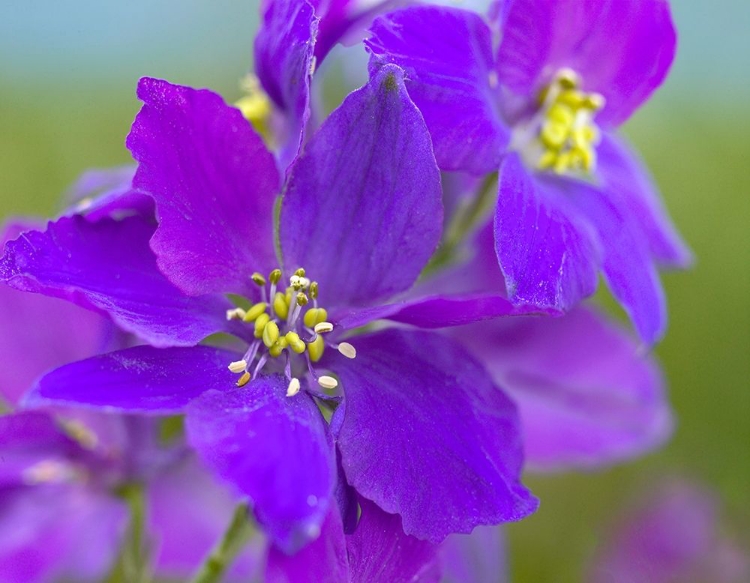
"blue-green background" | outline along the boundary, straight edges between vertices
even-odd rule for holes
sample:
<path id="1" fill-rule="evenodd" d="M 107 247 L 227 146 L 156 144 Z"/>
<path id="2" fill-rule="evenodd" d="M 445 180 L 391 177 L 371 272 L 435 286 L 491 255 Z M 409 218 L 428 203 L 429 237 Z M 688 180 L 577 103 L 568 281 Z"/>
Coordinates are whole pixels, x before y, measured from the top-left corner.
<path id="1" fill-rule="evenodd" d="M 509 527 L 514 581 L 577 581 L 595 546 L 634 491 L 647 490 L 653 478 L 664 473 L 678 473 L 712 485 L 723 499 L 728 528 L 742 536 L 750 525 L 750 226 L 750 3 L 746 0 L 677 0 L 672 3 L 681 41 L 672 76 L 655 97 L 624 129 L 644 155 L 662 189 L 670 212 L 699 259 L 691 272 L 665 274 L 671 321 L 669 334 L 655 352 L 663 363 L 679 425 L 673 441 L 662 451 L 636 463 L 590 474 L 527 477 L 529 483 L 542 500 L 541 510 L 528 521 Z M 6 0 L 0 4 L 0 215 L 53 213 L 60 194 L 85 168 L 110 166 L 130 160 L 123 141 L 138 106 L 134 96 L 135 82 L 145 74 L 195 86 L 210 86 L 231 99 L 238 97 L 237 81 L 249 67 L 258 2 L 233 0 L 134 0 L 122 2 Z"/>

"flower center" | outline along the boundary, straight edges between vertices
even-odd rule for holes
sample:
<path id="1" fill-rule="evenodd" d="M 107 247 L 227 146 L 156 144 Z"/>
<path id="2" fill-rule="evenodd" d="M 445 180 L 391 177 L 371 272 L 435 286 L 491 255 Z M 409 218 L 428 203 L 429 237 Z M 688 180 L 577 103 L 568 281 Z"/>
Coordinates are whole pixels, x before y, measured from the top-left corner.
<path id="1" fill-rule="evenodd" d="M 551 171 L 558 174 L 582 175 L 587 176 L 595 171 L 596 163 L 596 152 L 595 148 L 599 141 L 599 132 L 594 120 L 596 114 L 605 105 L 604 97 L 596 93 L 587 93 L 580 90 L 580 77 L 571 69 L 561 69 L 555 76 L 553 80 L 540 94 L 540 109 L 528 122 L 521 125 L 514 134 L 514 144 L 529 165 L 540 170 Z"/>
<path id="2" fill-rule="evenodd" d="M 253 334 L 256 340 L 252 342 L 242 359 L 229 364 L 229 370 L 241 375 L 236 386 L 243 386 L 255 378 L 266 365 L 282 362 L 285 375 L 289 382 L 287 396 L 294 396 L 300 389 L 299 375 L 308 373 L 323 389 L 334 390 L 338 384 L 336 379 L 327 375 L 318 375 L 313 365 L 321 359 L 327 346 L 335 349 L 348 358 L 356 358 L 356 349 L 347 342 L 335 343 L 325 338 L 335 327 L 327 320 L 328 314 L 326 309 L 318 306 L 319 284 L 307 278 L 305 270 L 300 267 L 289 279 L 289 286 L 282 290 L 278 285 L 282 277 L 281 269 L 274 269 L 266 279 L 261 273 L 252 274 L 252 281 L 261 288 L 261 301 L 247 308 L 235 308 L 227 312 L 227 318 L 240 320 L 253 326 Z"/>

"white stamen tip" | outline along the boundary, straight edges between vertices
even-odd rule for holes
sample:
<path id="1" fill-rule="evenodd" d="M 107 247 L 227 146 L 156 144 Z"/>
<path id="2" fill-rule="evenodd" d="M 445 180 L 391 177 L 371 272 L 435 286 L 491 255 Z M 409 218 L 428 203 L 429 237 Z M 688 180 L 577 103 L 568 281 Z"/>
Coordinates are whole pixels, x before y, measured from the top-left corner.
<path id="1" fill-rule="evenodd" d="M 338 385 L 338 381 L 334 378 L 330 376 L 324 375 L 318 378 L 318 383 L 322 388 L 330 390 L 335 389 Z"/>
<path id="2" fill-rule="evenodd" d="M 288 388 L 286 394 L 287 398 L 295 395 L 299 392 L 301 387 L 299 379 L 293 377 L 289 383 Z"/>
<path id="3" fill-rule="evenodd" d="M 236 361 L 232 362 L 228 365 L 228 369 L 234 373 L 241 373 L 245 371 L 248 363 L 244 360 L 239 360 L 241 361 Z"/>
<path id="4" fill-rule="evenodd" d="M 319 334 L 331 332 L 334 327 L 332 323 L 323 321 L 319 323 L 314 326 L 314 331 Z"/>
<path id="5" fill-rule="evenodd" d="M 226 315 L 227 321 L 242 319 L 246 315 L 246 311 L 240 307 L 236 308 L 230 309 L 226 311 Z"/>
<path id="6" fill-rule="evenodd" d="M 349 343 L 345 342 L 339 343 L 338 349 L 339 353 L 348 358 L 352 359 L 356 358 L 357 353 L 355 347 Z"/>

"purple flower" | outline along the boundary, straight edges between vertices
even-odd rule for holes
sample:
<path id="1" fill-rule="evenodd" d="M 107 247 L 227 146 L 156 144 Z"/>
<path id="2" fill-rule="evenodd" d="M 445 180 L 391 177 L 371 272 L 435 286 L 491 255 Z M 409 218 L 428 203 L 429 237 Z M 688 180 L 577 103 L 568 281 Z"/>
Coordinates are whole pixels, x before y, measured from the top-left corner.
<path id="1" fill-rule="evenodd" d="M 499 170 L 499 193 L 494 219 L 494 246 L 504 277 L 508 297 L 513 301 L 566 311 L 594 292 L 600 269 L 614 294 L 630 316 L 641 338 L 650 345 L 661 337 L 666 327 L 665 302 L 656 266 L 686 266 L 691 255 L 671 225 L 646 170 L 614 132 L 665 78 L 675 51 L 675 34 L 666 0 L 642 0 L 631 2 L 572 0 L 516 0 L 505 4 L 500 12 L 501 41 L 496 55 L 492 50 L 493 30 L 478 14 L 462 10 L 429 6 L 409 8 L 378 18 L 366 43 L 372 53 L 372 67 L 394 62 L 405 70 L 409 93 L 423 114 L 433 139 L 440 168 L 482 174 Z"/>
<path id="2" fill-rule="evenodd" d="M 185 412 L 188 438 L 206 464 L 251 499 L 257 520 L 282 552 L 291 553 L 318 536 L 331 508 L 337 479 L 337 455 L 347 482 L 386 513 L 399 514 L 405 534 L 436 542 L 453 532 L 469 532 L 474 526 L 524 518 L 538 503 L 519 482 L 522 459 L 516 410 L 475 358 L 454 341 L 434 333 L 392 329 L 343 339 L 346 330 L 381 317 L 432 328 L 496 315 L 522 313 L 497 294 L 486 296 L 479 315 L 473 296 L 389 301 L 410 288 L 436 247 L 443 227 L 439 175 L 424 120 L 407 96 L 399 68 L 383 66 L 365 87 L 349 96 L 312 137 L 291 168 L 281 201 L 278 234 L 284 269 L 277 268 L 273 212 L 281 181 L 274 159 L 236 109 L 226 106 L 217 95 L 150 79 L 141 80 L 138 92 L 144 102 L 127 142 L 139 166 L 132 186 L 154 197 L 158 227 L 144 216 L 91 222 L 79 217 L 66 218 L 8 244 L 0 266 L 2 278 L 16 288 L 60 296 L 109 313 L 119 324 L 164 349 L 141 346 L 96 357 L 60 368 L 40 379 L 27 403 L 79 404 L 123 411 L 165 414 Z M 248 342 L 243 354 L 232 347 L 188 346 L 217 331 L 231 332 Z M 233 309 L 223 298 L 229 292 L 253 299 L 253 305 Z M 318 407 L 335 410 L 329 426 Z"/>
<path id="3" fill-rule="evenodd" d="M 593 583 L 632 583 L 646 581 L 653 583 L 689 582 L 739 583 L 750 579 L 750 557 L 720 531 L 719 504 L 713 492 L 683 480 L 672 480 L 655 486 L 638 507 L 633 508 L 609 539 L 601 546 L 592 566 L 587 580 Z"/>

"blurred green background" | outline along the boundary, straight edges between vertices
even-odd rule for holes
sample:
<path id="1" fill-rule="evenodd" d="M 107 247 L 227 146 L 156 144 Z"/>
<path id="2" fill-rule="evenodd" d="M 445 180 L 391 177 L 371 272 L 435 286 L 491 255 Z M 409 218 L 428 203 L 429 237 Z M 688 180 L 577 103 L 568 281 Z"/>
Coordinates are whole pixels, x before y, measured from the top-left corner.
<path id="1" fill-rule="evenodd" d="M 638 462 L 590 474 L 527 477 L 527 481 L 543 502 L 540 511 L 527 521 L 509 527 L 513 581 L 578 581 L 597 543 L 635 492 L 647 490 L 652 479 L 667 472 L 694 478 L 715 488 L 724 502 L 728 529 L 750 533 L 750 164 L 750 4 L 743 0 L 679 0 L 672 2 L 681 44 L 672 77 L 657 95 L 624 129 L 644 156 L 664 194 L 669 211 L 698 258 L 693 271 L 664 275 L 672 319 L 667 338 L 655 351 L 664 367 L 679 425 L 673 440 L 664 450 Z M 56 211 L 59 197 L 84 168 L 119 165 L 130 160 L 123 141 L 138 107 L 133 93 L 138 76 L 152 75 L 195 86 L 210 86 L 232 99 L 239 97 L 237 81 L 249 68 L 258 2 L 233 0 L 136 1 L 125 3 L 26 1 L 7 0 L 0 7 L 0 217 L 22 214 L 48 215 Z"/>

